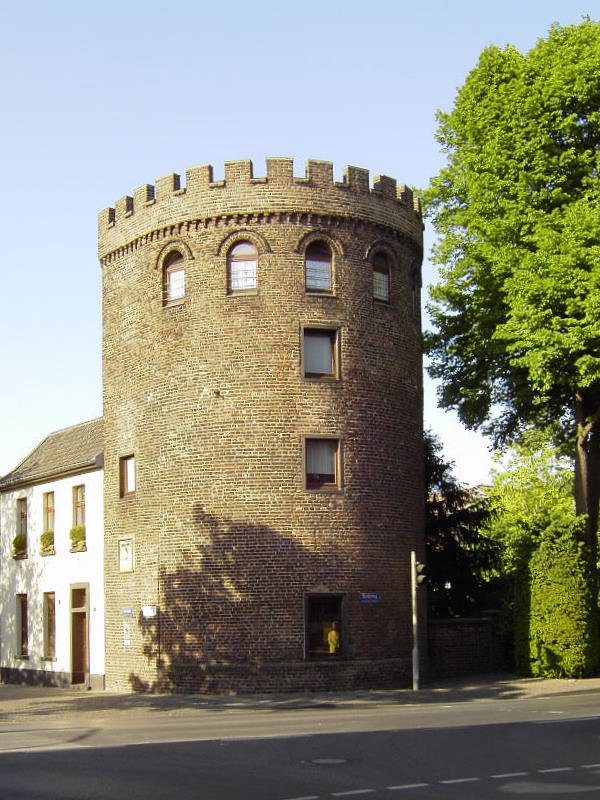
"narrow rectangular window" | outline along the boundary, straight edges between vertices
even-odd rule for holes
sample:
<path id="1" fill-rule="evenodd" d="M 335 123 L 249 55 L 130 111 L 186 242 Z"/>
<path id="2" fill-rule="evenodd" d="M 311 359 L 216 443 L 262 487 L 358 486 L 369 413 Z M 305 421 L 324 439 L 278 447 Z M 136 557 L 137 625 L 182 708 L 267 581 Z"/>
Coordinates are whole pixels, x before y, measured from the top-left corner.
<path id="1" fill-rule="evenodd" d="M 43 596 L 43 611 L 44 617 L 43 621 L 44 629 L 44 657 L 50 659 L 55 658 L 56 654 L 56 630 L 55 607 L 55 592 L 45 592 Z"/>
<path id="2" fill-rule="evenodd" d="M 120 496 L 122 497 L 134 493 L 136 488 L 136 473 L 135 456 L 131 455 L 120 459 Z"/>
<path id="3" fill-rule="evenodd" d="M 307 659 L 329 659 L 340 657 L 343 653 L 343 595 L 310 595 L 306 597 L 305 610 L 305 621 L 306 629 L 305 638 Z"/>
<path id="4" fill-rule="evenodd" d="M 185 297 L 185 268 L 170 268 L 167 272 L 167 300 L 170 302 L 182 299 Z"/>
<path id="5" fill-rule="evenodd" d="M 85 526 L 85 486 L 83 485 L 73 486 L 73 526 Z"/>
<path id="6" fill-rule="evenodd" d="M 375 299 L 387 302 L 389 301 L 389 272 L 374 268 L 373 273 L 373 295 Z"/>
<path id="7" fill-rule="evenodd" d="M 43 496 L 43 532 L 47 532 L 54 531 L 54 492 L 46 492 Z"/>
<path id="8" fill-rule="evenodd" d="M 340 443 L 338 439 L 320 438 L 306 438 L 305 443 L 305 480 L 307 489 L 340 488 Z"/>
<path id="9" fill-rule="evenodd" d="M 17 622 L 17 655 L 22 658 L 27 658 L 29 654 L 28 643 L 28 609 L 27 594 L 17 594 L 16 598 L 17 604 L 16 610 Z"/>
<path id="10" fill-rule="evenodd" d="M 304 375 L 309 378 L 334 378 L 338 376 L 337 354 L 338 350 L 338 330 L 311 328 L 303 328 L 303 353 Z"/>
<path id="11" fill-rule="evenodd" d="M 27 498 L 19 498 L 17 501 L 17 534 L 27 538 L 28 520 Z"/>

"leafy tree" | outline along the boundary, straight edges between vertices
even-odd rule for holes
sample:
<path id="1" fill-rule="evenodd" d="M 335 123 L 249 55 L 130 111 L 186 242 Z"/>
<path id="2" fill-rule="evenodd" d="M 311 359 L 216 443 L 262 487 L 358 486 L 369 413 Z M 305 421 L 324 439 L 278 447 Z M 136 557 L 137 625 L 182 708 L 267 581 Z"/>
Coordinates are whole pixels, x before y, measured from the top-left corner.
<path id="1" fill-rule="evenodd" d="M 510 451 L 511 458 L 504 471 L 495 473 L 489 490 L 490 516 L 484 524 L 482 534 L 498 542 L 501 548 L 501 572 L 511 580 L 514 635 L 515 665 L 519 673 L 552 677 L 577 677 L 591 673 L 597 665 L 598 640 L 595 622 L 595 601 L 589 554 L 583 539 L 584 517 L 576 515 L 572 493 L 571 464 L 557 449 L 547 444 L 547 434 L 533 430 L 527 433 Z"/>
<path id="2" fill-rule="evenodd" d="M 487 514 L 485 497 L 475 490 L 464 488 L 453 475 L 453 463 L 443 459 L 442 446 L 438 438 L 430 432 L 426 432 L 424 438 L 425 460 L 427 580 L 429 605 L 431 614 L 438 617 L 465 616 L 479 610 L 486 596 L 489 576 L 496 563 L 497 548 L 494 542 L 480 537 L 479 530 Z"/>
<path id="3" fill-rule="evenodd" d="M 430 312 L 434 328 L 425 338 L 431 360 L 430 374 L 441 380 L 440 405 L 455 408 L 468 428 L 482 427 L 499 444 L 512 440 L 524 427 L 562 423 L 555 440 L 569 441 L 574 455 L 576 511 L 586 515 L 585 537 L 595 565 L 600 464 L 600 23 L 589 20 L 564 28 L 557 25 L 525 55 L 511 46 L 486 48 L 457 95 L 453 111 L 439 114 L 438 137 L 448 161 L 424 195 L 440 239 L 433 256 L 441 266 L 441 280 L 431 291 Z"/>

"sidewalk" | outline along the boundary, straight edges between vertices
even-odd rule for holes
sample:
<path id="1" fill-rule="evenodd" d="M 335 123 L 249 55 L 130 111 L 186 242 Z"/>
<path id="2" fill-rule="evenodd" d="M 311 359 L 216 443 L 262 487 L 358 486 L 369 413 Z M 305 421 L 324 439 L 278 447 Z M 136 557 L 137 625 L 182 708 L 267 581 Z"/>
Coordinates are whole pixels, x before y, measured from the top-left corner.
<path id="1" fill-rule="evenodd" d="M 273 711 L 282 711 L 294 709 L 344 708 L 378 706 L 451 704 L 490 700 L 513 701 L 585 692 L 600 692 L 600 678 L 580 679 L 526 679 L 503 675 L 488 675 L 443 681 L 428 685 L 416 693 L 409 689 L 335 692 L 322 693 L 234 695 L 175 695 L 129 694 L 4 684 L 0 685 L 0 722 L 33 719 L 41 717 L 56 719 L 92 715 L 144 715 L 150 712 L 161 712 L 170 715 L 180 712 L 210 712 L 257 709 Z"/>

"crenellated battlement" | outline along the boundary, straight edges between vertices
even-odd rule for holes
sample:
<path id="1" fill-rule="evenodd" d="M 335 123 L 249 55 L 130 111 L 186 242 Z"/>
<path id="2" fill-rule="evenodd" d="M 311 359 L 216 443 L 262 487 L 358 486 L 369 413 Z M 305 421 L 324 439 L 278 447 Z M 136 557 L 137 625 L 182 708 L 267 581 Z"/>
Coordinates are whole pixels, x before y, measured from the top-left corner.
<path id="1" fill-rule="evenodd" d="M 411 189 L 384 175 L 376 176 L 371 187 L 368 169 L 351 166 L 345 166 L 342 181 L 335 181 L 332 162 L 309 159 L 306 165 L 304 178 L 295 176 L 293 158 L 266 158 L 266 177 L 255 177 L 252 160 L 225 161 L 223 181 L 214 181 L 212 165 L 206 164 L 186 170 L 184 187 L 179 174 L 174 173 L 158 178 L 155 183 L 143 185 L 99 214 L 99 253 L 101 257 L 141 235 L 154 229 L 196 219 L 204 219 L 220 215 L 280 211 L 346 215 L 405 229 L 406 233 L 419 239 L 422 226 L 420 199 L 414 197 Z"/>

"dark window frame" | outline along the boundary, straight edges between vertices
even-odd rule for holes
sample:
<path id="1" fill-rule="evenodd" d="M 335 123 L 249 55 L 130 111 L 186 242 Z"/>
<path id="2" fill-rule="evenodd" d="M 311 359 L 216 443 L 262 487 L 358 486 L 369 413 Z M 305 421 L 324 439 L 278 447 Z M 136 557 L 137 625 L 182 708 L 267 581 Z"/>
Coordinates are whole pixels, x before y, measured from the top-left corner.
<path id="1" fill-rule="evenodd" d="M 305 649 L 305 659 L 310 661 L 319 660 L 336 660 L 345 658 L 347 654 L 346 630 L 347 626 L 347 598 L 344 592 L 323 592 L 321 593 L 306 593 L 304 599 Z M 332 629 L 337 630 L 337 647 L 335 637 L 329 636 Z"/>
<path id="2" fill-rule="evenodd" d="M 343 488 L 343 469 L 342 440 L 340 436 L 332 435 L 305 435 L 303 439 L 303 465 L 304 487 L 307 491 L 320 492 L 340 492 Z M 336 443 L 333 455 L 334 473 L 328 472 L 308 472 L 309 467 L 315 465 L 310 463 L 315 458 L 316 454 L 309 455 L 309 449 L 314 444 L 324 442 Z"/>
<path id="3" fill-rule="evenodd" d="M 335 381 L 340 379 L 341 371 L 341 337 L 340 326 L 336 325 L 324 325 L 306 324 L 301 327 L 302 374 L 304 378 L 319 381 Z M 331 358 L 332 366 L 331 371 L 326 372 L 316 371 L 311 371 L 307 363 L 306 352 L 306 337 L 315 337 L 329 338 L 331 350 Z"/>

